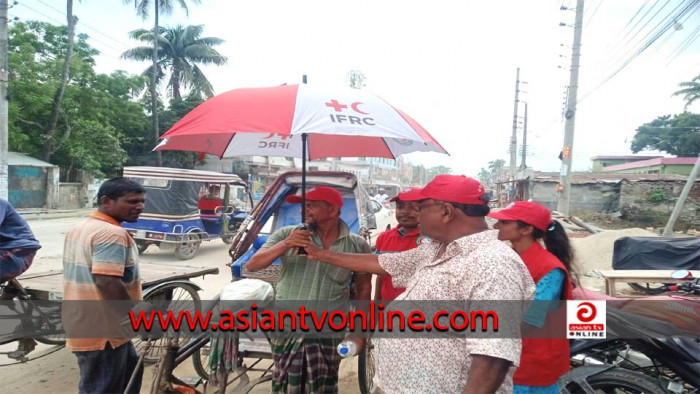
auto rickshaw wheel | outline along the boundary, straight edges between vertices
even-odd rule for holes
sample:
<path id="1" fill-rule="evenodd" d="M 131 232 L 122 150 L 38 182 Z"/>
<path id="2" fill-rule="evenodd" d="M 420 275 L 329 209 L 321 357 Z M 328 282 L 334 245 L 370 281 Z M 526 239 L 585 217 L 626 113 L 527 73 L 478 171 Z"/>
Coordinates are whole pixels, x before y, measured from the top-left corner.
<path id="1" fill-rule="evenodd" d="M 193 258 L 196 254 L 198 250 L 201 243 L 201 240 L 198 235 L 194 234 L 187 234 L 183 236 L 183 241 L 177 245 L 175 249 L 175 253 L 178 258 L 182 260 L 188 260 Z"/>
<path id="2" fill-rule="evenodd" d="M 235 235 L 226 235 L 221 237 L 222 241 L 226 244 L 230 244 L 233 242 Z"/>

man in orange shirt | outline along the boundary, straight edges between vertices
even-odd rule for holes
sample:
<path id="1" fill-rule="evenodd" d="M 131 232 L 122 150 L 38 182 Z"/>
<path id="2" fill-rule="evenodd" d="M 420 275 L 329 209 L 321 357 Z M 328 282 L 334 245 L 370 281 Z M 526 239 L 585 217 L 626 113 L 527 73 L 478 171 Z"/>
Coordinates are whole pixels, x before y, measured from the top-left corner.
<path id="1" fill-rule="evenodd" d="M 129 338 L 90 338 L 76 337 L 70 332 L 88 332 L 108 320 L 109 313 L 95 306 L 86 311 L 85 304 L 71 301 L 142 301 L 141 283 L 138 266 L 138 251 L 134 241 L 126 230 L 121 227 L 122 222 L 135 222 L 143 211 L 146 199 L 145 190 L 141 185 L 125 178 L 113 178 L 103 183 L 98 192 L 98 209 L 83 222 L 68 233 L 65 240 L 63 260 L 64 286 L 64 299 L 63 318 L 67 336 L 67 348 L 76 354 L 80 370 L 79 393 L 123 393 L 139 359 Z M 130 392 L 139 393 L 143 369 L 138 372 Z"/>

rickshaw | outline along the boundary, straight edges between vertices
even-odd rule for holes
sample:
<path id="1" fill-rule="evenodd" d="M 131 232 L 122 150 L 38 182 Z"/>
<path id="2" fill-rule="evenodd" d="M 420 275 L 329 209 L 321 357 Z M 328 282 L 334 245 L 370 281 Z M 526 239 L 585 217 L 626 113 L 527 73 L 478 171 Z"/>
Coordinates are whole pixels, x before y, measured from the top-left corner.
<path id="1" fill-rule="evenodd" d="M 301 172 L 288 172 L 279 176 L 262 198 L 242 225 L 231 246 L 229 253 L 232 258 L 231 268 L 234 281 L 244 278 L 261 279 L 275 286 L 279 276 L 279 258 L 268 268 L 255 272 L 250 272 L 245 269 L 245 264 L 265 242 L 271 233 L 284 226 L 300 224 L 301 219 L 300 206 L 286 201 L 285 196 L 301 193 Z M 370 229 L 376 229 L 375 212 L 382 207 L 375 203 L 353 173 L 334 172 L 312 171 L 306 174 L 306 189 L 321 185 L 333 187 L 341 192 L 344 202 L 341 212 L 341 219 L 346 222 L 351 231 L 364 237 L 369 241 Z M 246 383 L 241 391 L 246 392 L 255 385 L 271 380 L 271 366 L 267 368 L 253 368 L 260 360 L 273 358 L 269 346 L 262 346 L 259 342 L 251 342 L 241 338 L 238 342 L 239 369 L 236 379 L 244 379 Z M 374 368 L 371 340 L 367 342 L 367 349 L 358 356 L 358 368 L 360 372 L 359 384 L 361 392 L 369 392 Z M 247 372 L 257 372 L 263 375 L 252 381 L 248 381 Z M 243 364 L 244 357 L 259 360 L 248 367 Z"/>
<path id="2" fill-rule="evenodd" d="M 288 172 L 279 176 L 239 227 L 229 252 L 233 259 L 231 264 L 234 286 L 239 280 L 247 278 L 261 279 L 275 286 L 279 276 L 279 260 L 267 269 L 252 273 L 245 270 L 244 265 L 272 232 L 283 226 L 300 224 L 300 205 L 285 202 L 286 195 L 301 193 L 301 172 Z M 211 351 L 212 332 L 204 332 L 192 338 L 183 345 L 171 346 L 172 352 L 161 352 L 162 358 L 151 392 L 161 392 L 160 387 L 173 385 L 190 390 L 211 378 L 211 355 L 221 356 L 221 352 Z M 233 349 L 226 351 L 233 355 L 233 371 L 224 373 L 223 381 L 217 387 L 217 392 L 250 392 L 255 386 L 271 380 L 272 364 L 266 365 L 260 361 L 272 359 L 272 352 L 267 341 L 254 340 L 239 332 L 230 332 Z M 369 229 L 376 227 L 374 215 L 375 205 L 354 174 L 343 172 L 308 172 L 306 176 L 307 190 L 318 185 L 331 186 L 340 191 L 345 201 L 340 215 L 352 232 L 365 236 L 369 235 Z M 364 394 L 370 384 L 374 368 L 370 342 L 367 350 L 358 357 L 358 365 L 361 372 L 360 389 Z M 187 382 L 175 378 L 173 370 L 191 356 L 199 379 Z M 218 298 L 204 310 L 215 310 Z M 235 384 L 235 389 L 226 388 Z"/>
<path id="3" fill-rule="evenodd" d="M 231 243 L 238 227 L 244 220 L 252 207 L 253 202 L 246 183 L 237 175 L 206 171 L 153 167 L 124 167 L 123 176 L 142 184 L 147 191 L 147 202 L 144 211 L 137 222 L 123 224 L 136 241 L 140 253 L 144 252 L 150 245 L 156 245 L 163 249 L 173 249 L 176 256 L 182 260 L 192 259 L 196 254 L 202 241 L 208 241 L 219 238 L 225 243 Z"/>

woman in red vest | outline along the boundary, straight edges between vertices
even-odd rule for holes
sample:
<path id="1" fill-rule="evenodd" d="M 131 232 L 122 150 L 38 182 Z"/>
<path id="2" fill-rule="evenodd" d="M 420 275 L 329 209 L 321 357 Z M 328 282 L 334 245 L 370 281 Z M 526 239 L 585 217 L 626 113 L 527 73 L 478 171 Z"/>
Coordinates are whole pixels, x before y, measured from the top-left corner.
<path id="1" fill-rule="evenodd" d="M 510 242 L 513 248 L 520 256 L 531 274 L 536 285 L 535 301 L 524 316 L 525 328 L 543 328 L 548 312 L 559 303 L 550 304 L 542 301 L 565 300 L 572 300 L 572 269 L 573 253 L 567 236 L 561 224 L 552 220 L 550 212 L 546 207 L 532 202 L 518 201 L 499 211 L 491 213 L 488 216 L 499 220 L 494 227 L 499 230 L 499 239 Z M 555 338 L 546 335 L 539 338 L 523 338 L 520 364 L 514 376 L 514 394 L 551 394 L 559 393 L 558 378 L 569 370 L 569 342 L 565 337 Z M 540 240 L 544 241 L 544 247 L 540 244 Z"/>

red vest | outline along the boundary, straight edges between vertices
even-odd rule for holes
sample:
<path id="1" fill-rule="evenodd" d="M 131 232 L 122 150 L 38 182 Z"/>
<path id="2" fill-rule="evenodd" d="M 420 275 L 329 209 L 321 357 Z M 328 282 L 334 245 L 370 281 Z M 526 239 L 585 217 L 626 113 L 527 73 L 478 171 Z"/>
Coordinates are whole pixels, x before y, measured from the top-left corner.
<path id="1" fill-rule="evenodd" d="M 549 313 L 543 329 L 539 330 L 533 330 L 528 336 L 540 336 L 540 338 L 522 338 L 522 353 L 519 366 L 516 371 L 513 380 L 514 384 L 528 386 L 548 386 L 557 382 L 560 376 L 566 373 L 570 368 L 569 340 L 565 338 L 566 326 L 566 312 L 565 303 L 560 308 Z M 559 268 L 565 272 L 565 278 L 562 299 L 567 300 L 572 300 L 572 287 L 567 269 L 555 256 L 542 247 L 539 243 L 535 242 L 531 247 L 520 256 L 536 284 L 545 276 L 554 269 Z"/>
<path id="2" fill-rule="evenodd" d="M 427 238 L 420 236 L 420 229 L 407 234 L 405 234 L 397 227 L 384 232 L 379 236 L 376 242 L 376 247 L 377 253 L 387 253 L 400 252 L 412 249 L 420 245 L 422 240 Z M 382 275 L 381 294 L 383 300 L 393 300 L 406 290 L 404 288 L 397 288 L 393 286 L 391 275 Z"/>

